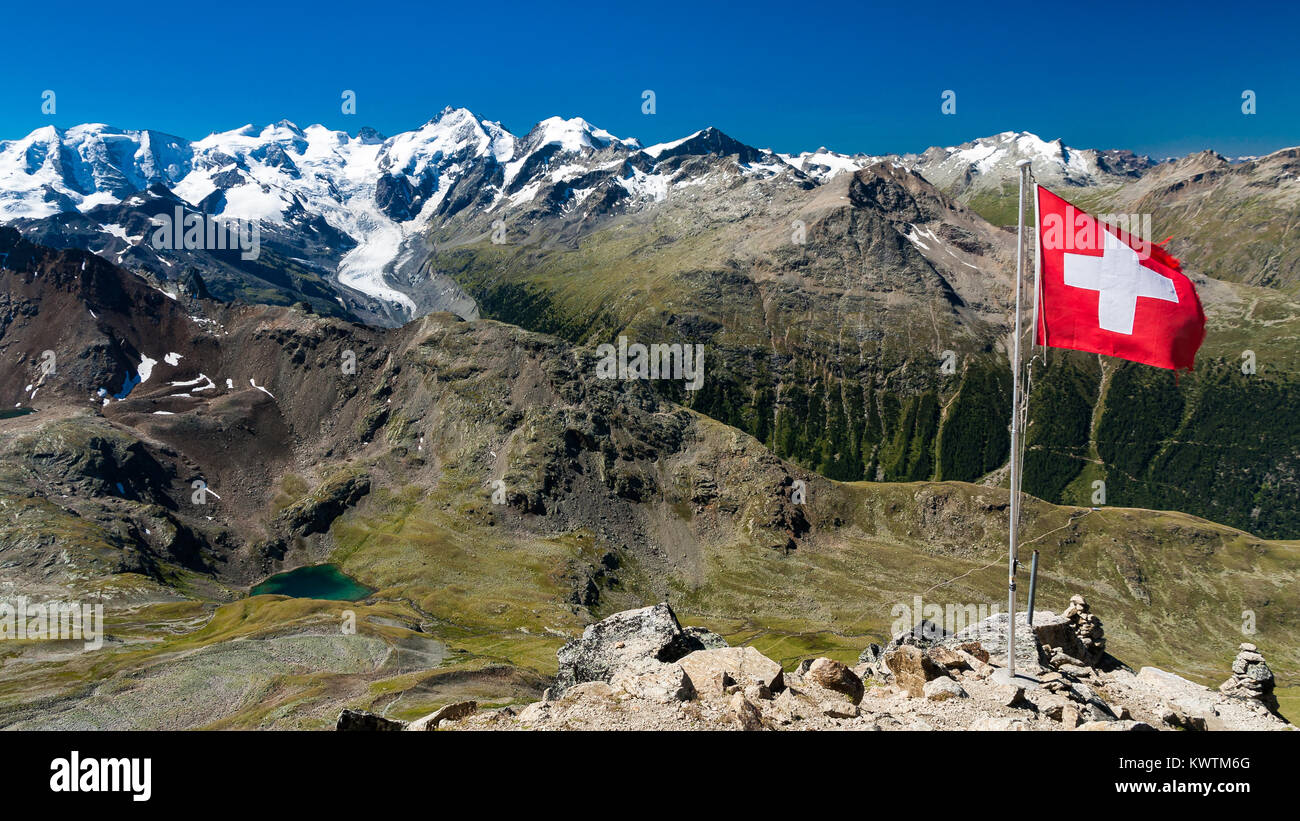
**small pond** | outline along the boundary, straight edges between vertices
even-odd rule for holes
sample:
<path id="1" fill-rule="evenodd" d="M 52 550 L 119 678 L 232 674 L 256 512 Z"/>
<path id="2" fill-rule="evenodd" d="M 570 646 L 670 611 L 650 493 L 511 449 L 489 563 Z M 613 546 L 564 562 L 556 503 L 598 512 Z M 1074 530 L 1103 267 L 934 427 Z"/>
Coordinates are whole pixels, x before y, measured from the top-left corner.
<path id="1" fill-rule="evenodd" d="M 272 576 L 252 588 L 249 595 L 274 594 L 300 598 L 353 601 L 363 598 L 373 591 L 345 574 L 334 565 L 323 564 L 303 567 Z"/>

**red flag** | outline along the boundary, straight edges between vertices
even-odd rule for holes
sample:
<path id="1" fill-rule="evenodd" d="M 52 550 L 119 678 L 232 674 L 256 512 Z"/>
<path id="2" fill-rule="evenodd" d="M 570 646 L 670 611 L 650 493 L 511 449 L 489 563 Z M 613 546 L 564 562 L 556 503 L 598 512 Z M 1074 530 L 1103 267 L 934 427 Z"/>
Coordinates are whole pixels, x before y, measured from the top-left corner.
<path id="1" fill-rule="evenodd" d="M 1159 246 L 1104 223 L 1040 186 L 1036 188 L 1041 272 L 1037 335 L 1039 344 L 1104 354 L 1168 369 L 1192 369 L 1195 355 L 1205 336 L 1205 315 L 1193 284 L 1181 271 L 1180 262 Z"/>

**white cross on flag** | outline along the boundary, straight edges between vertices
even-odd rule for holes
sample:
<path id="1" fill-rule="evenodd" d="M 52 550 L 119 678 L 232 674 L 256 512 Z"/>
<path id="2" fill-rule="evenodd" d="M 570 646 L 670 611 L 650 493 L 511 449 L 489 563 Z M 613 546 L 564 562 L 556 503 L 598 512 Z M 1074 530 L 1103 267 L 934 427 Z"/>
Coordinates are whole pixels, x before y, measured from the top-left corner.
<path id="1" fill-rule="evenodd" d="M 1193 284 L 1181 271 L 1179 261 L 1157 246 L 1099 221 L 1039 185 L 1037 206 L 1041 275 L 1037 335 L 1040 344 L 1109 355 L 1159 367 L 1192 370 L 1195 355 L 1205 336 L 1205 317 Z"/>

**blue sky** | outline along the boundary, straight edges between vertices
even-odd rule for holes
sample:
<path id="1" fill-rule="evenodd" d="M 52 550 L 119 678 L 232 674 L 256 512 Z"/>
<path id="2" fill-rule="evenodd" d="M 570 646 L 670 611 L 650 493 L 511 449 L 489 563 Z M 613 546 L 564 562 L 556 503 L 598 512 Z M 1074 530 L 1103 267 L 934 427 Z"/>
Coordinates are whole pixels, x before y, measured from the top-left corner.
<path id="1" fill-rule="evenodd" d="M 0 138 L 15 138 L 41 126 L 99 122 L 129 128 L 149 127 L 187 137 L 286 118 L 302 125 L 318 122 L 354 133 L 365 124 L 388 134 L 418 126 L 446 105 L 463 106 L 520 134 L 547 115 L 581 116 L 613 133 L 648 143 L 674 139 L 711 124 L 752 145 L 788 151 L 828 147 L 839 151 L 906 152 L 1009 130 L 1028 130 L 1078 147 L 1127 148 L 1162 156 L 1212 148 L 1228 155 L 1257 154 L 1300 143 L 1300 4 L 1287 3 L 1257 14 L 1244 6 L 1165 4 L 902 2 L 890 4 L 795 2 L 653 4 L 595 3 L 288 3 L 236 2 L 137 7 L 101 3 L 9 4 L 0 58 Z M 1243 116 L 1241 94 L 1247 88 L 1257 95 L 1257 114 Z M 357 115 L 341 113 L 342 90 L 357 92 Z M 57 94 L 54 116 L 41 113 L 41 94 L 48 88 Z M 956 115 L 941 114 L 941 93 L 956 91 Z M 657 113 L 642 115 L 642 91 L 655 91 Z"/>

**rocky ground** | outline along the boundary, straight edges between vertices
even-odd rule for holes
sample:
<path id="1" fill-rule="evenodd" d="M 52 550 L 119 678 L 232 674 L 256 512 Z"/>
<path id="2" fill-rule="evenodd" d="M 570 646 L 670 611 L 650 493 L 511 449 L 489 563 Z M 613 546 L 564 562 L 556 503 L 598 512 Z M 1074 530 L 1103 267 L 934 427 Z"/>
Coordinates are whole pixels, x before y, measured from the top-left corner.
<path id="1" fill-rule="evenodd" d="M 1253 644 L 1242 644 L 1232 675 L 1217 692 L 1151 666 L 1134 671 L 1106 653 L 1101 621 L 1077 595 L 1062 615 L 1036 610 L 1032 628 L 1022 614 L 1017 620 L 1016 677 L 1005 668 L 1006 618 L 996 616 L 951 636 L 927 621 L 897 636 L 885 647 L 869 646 L 854 668 L 828 658 L 807 659 L 792 672 L 750 647 L 731 647 L 710 631 L 681 627 L 667 603 L 620 613 L 593 625 L 559 651 L 559 676 L 542 700 L 523 707 L 478 711 L 475 702 L 453 704 L 410 724 L 348 709 L 339 717 L 339 730 L 728 730 L 1278 730 L 1292 727 L 1276 713 L 1271 672 Z M 986 646 L 1001 648 L 1003 655 L 990 655 Z"/>

